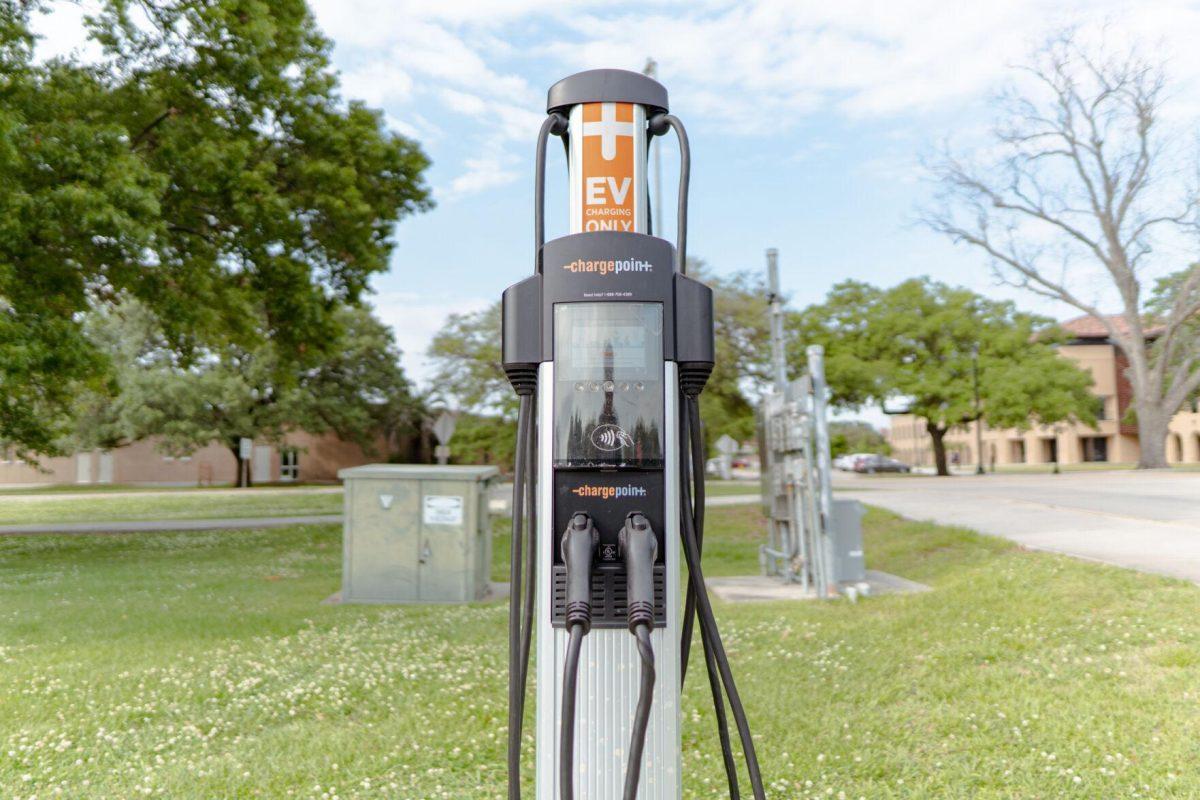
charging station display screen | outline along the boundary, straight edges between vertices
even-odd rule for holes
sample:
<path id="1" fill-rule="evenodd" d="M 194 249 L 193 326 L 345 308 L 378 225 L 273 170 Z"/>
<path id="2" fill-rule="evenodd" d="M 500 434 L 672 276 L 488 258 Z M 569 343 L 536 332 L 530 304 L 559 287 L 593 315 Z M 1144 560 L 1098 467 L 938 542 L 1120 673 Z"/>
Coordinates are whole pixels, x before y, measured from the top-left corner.
<path id="1" fill-rule="evenodd" d="M 554 466 L 559 467 L 661 467 L 663 463 L 663 309 L 660 303 L 599 302 L 557 304 L 554 310 L 555 396 Z"/>

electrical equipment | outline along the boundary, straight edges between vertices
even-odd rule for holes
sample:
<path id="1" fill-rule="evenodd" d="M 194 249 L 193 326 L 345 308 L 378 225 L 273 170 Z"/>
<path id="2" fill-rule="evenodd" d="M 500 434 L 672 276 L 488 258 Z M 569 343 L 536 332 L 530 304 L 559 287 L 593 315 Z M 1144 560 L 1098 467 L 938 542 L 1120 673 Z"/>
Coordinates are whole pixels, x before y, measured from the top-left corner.
<path id="1" fill-rule="evenodd" d="M 534 274 L 503 293 L 503 366 L 520 399 L 514 501 L 510 620 L 509 799 L 520 798 L 520 740 L 533 630 L 537 630 L 536 774 L 538 800 L 678 800 L 681 792 L 679 702 L 694 625 L 698 619 L 732 797 L 738 793 L 725 709 L 727 698 L 743 745 L 754 797 L 764 797 L 754 747 L 706 593 L 701 566 L 704 460 L 697 400 L 714 363 L 712 291 L 686 275 L 687 194 L 691 158 L 683 125 L 668 113 L 667 90 L 645 75 L 617 70 L 593 70 L 568 77 L 552 86 L 537 143 Z M 651 233 L 645 166 L 649 139 L 673 130 L 680 141 L 681 171 L 676 246 Z M 549 137 L 562 136 L 567 154 L 571 233 L 547 243 L 544 224 L 545 157 Z"/>

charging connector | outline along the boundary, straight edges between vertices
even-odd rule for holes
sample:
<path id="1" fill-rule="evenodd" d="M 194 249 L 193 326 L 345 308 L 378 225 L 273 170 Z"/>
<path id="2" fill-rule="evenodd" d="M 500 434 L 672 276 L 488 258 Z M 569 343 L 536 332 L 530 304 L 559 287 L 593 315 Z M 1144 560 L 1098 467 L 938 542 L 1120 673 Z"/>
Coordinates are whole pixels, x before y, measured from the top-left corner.
<path id="1" fill-rule="evenodd" d="M 592 563 L 599 535 L 590 515 L 580 512 L 573 515 L 561 542 L 561 554 L 566 570 L 566 621 L 569 637 L 564 666 L 559 763 L 560 800 L 574 800 L 574 740 L 577 676 L 583 637 L 590 631 L 592 614 L 591 603 Z"/>
<path id="2" fill-rule="evenodd" d="M 657 538 L 646 516 L 636 511 L 629 514 L 619 535 L 619 544 L 626 569 L 627 613 L 629 630 L 636 638 L 641 664 L 641 675 L 639 697 L 634 717 L 624 787 L 624 800 L 636 800 L 656 678 L 655 660 L 650 637 L 654 616 L 654 568 L 658 547 Z"/>

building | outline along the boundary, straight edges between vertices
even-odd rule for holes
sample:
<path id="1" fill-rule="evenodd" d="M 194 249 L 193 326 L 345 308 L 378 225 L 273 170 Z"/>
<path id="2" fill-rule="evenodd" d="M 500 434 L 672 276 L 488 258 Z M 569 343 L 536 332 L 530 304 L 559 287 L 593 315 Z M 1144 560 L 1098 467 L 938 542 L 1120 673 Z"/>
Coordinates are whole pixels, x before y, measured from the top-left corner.
<path id="1" fill-rule="evenodd" d="M 1050 463 L 1073 464 L 1089 462 L 1135 463 L 1140 453 L 1136 424 L 1124 421 L 1132 401 L 1132 391 L 1125 374 L 1128 364 L 1127 359 L 1110 339 L 1103 325 L 1090 317 L 1083 317 L 1061 324 L 1071 339 L 1059 348 L 1062 355 L 1091 371 L 1097 406 L 1097 422 L 1094 428 L 1078 423 L 1063 423 L 1053 426 L 1032 425 L 1025 431 L 1014 429 L 995 430 L 984 425 L 982 433 L 984 463 L 997 465 Z M 934 464 L 931 442 L 922 420 L 910 415 L 896 415 L 887 436 L 894 457 L 918 467 Z M 1177 413 L 1170 422 L 1167 449 L 1168 461 L 1172 463 L 1200 463 L 1200 415 L 1194 405 Z M 976 464 L 975 422 L 950 429 L 945 438 L 950 464 Z M 1123 317 L 1112 317 L 1117 325 L 1125 324 Z"/>
<path id="2" fill-rule="evenodd" d="M 186 485 L 235 484 L 237 475 L 237 458 L 228 447 L 213 442 L 185 457 L 168 456 L 158 450 L 152 438 L 110 451 L 87 451 L 67 456 L 42 459 L 36 467 L 5 454 L 0 455 L 0 486 L 60 484 L 139 484 Z M 254 443 L 250 463 L 252 484 L 336 481 L 338 469 L 386 459 L 389 449 L 382 437 L 370 455 L 358 444 L 342 440 L 332 433 L 318 434 L 295 432 L 287 435 L 281 444 Z"/>

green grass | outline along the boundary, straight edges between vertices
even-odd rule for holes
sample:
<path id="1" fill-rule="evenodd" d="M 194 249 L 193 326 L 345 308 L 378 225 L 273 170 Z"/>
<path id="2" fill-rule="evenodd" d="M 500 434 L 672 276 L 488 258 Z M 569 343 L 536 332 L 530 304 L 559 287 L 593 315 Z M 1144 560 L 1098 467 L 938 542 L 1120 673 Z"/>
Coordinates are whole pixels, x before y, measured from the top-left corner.
<path id="1" fill-rule="evenodd" d="M 82 497 L 40 496 L 0 499 L 0 525 L 64 522 L 159 520 L 303 515 L 340 513 L 342 509 L 342 492 L 257 492 L 249 489 L 245 494 L 226 492 L 215 494 L 201 492 L 173 494 L 150 492 L 125 495 L 90 495 Z"/>
<path id="2" fill-rule="evenodd" d="M 749 494 L 758 495 L 761 491 L 761 486 L 758 480 L 733 480 L 729 481 L 709 480 L 705 484 L 705 490 L 709 496 L 724 496 Z"/>
<path id="3" fill-rule="evenodd" d="M 206 492 L 227 490 L 233 488 L 231 484 L 197 485 L 157 485 L 112 483 L 94 484 L 57 483 L 22 486 L 8 486 L 0 489 L 0 496 L 23 495 L 75 494 L 79 493 L 96 494 L 123 492 L 151 493 L 156 492 Z M 285 490 L 311 488 L 315 486 L 330 486 L 332 483 L 292 482 L 280 482 L 276 483 L 255 484 L 255 488 L 265 488 Z"/>
<path id="4" fill-rule="evenodd" d="M 339 798 L 502 798 L 506 666 L 504 605 L 393 608 L 319 605 L 339 585 L 340 539 L 335 525 L 264 531 L 0 539 L 0 784 L 4 797 Z M 869 565 L 932 585 L 930 593 L 822 603 L 717 605 L 717 610 L 751 720 L 772 798 L 1184 798 L 1200 796 L 1200 590 L 1189 584 L 1029 551 L 958 529 L 930 527 L 871 510 L 865 522 Z M 706 683 L 695 660 L 683 701 L 685 798 L 724 798 Z M 705 563 L 710 573 L 753 572 L 761 522 L 754 506 L 711 510 Z"/>

